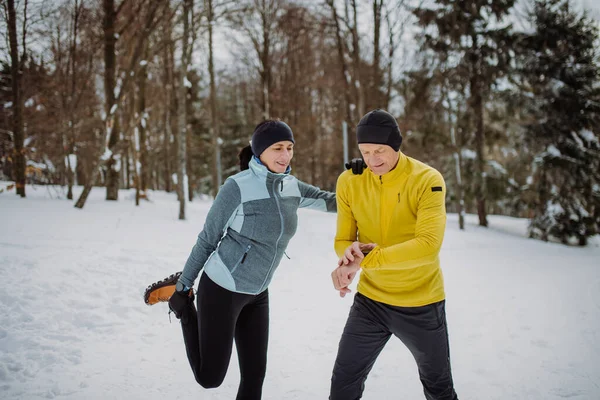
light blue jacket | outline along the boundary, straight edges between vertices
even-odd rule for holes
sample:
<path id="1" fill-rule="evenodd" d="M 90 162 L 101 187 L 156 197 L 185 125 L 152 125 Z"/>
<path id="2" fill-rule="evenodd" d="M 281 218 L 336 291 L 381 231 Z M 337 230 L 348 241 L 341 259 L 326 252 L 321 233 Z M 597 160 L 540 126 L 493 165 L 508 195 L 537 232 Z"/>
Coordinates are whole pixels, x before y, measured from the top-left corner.
<path id="1" fill-rule="evenodd" d="M 192 287 L 203 266 L 206 273 L 214 282 L 231 291 L 248 294 L 259 294 L 267 288 L 290 240 L 297 230 L 297 211 L 299 207 L 309 207 L 318 210 L 336 212 L 336 202 L 334 193 L 324 191 L 300 181 L 288 173 L 280 174 L 272 173 L 254 157 L 249 164 L 249 169 L 232 176 L 225 181 L 207 215 L 204 227 L 200 233 L 179 279 L 185 286 Z"/>

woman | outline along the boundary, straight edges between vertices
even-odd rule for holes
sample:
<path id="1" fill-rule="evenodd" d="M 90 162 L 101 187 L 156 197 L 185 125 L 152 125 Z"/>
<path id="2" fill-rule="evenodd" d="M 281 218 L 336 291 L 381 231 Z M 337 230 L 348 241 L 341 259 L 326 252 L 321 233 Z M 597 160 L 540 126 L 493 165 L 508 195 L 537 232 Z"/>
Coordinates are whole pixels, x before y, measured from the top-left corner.
<path id="1" fill-rule="evenodd" d="M 229 364 L 234 338 L 239 360 L 241 379 L 237 399 L 260 399 L 266 370 L 269 320 L 269 305 L 268 286 L 290 240 L 296 231 L 298 207 L 308 207 L 331 212 L 336 212 L 335 195 L 299 181 L 290 174 L 290 162 L 293 156 L 294 140 L 292 130 L 285 122 L 269 120 L 258 125 L 253 133 L 251 144 L 240 153 L 241 172 L 227 179 L 221 188 L 206 218 L 205 224 L 181 274 L 177 274 L 147 290 L 146 303 L 164 301 L 169 297 L 169 307 L 181 321 L 187 355 L 197 382 L 205 388 L 219 387 L 224 379 Z M 197 312 L 193 302 L 193 283 L 204 267 L 197 289 Z"/>

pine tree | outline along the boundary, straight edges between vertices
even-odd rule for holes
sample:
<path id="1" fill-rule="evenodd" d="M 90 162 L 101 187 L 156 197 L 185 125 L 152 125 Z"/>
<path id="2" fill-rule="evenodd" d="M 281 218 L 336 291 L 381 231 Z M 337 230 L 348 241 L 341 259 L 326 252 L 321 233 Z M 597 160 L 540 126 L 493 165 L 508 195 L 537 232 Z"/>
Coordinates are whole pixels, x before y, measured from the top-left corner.
<path id="1" fill-rule="evenodd" d="M 470 126 L 473 126 L 475 134 L 476 166 L 475 180 L 477 204 L 480 225 L 487 226 L 486 196 L 486 149 L 484 109 L 492 87 L 498 79 L 504 76 L 509 67 L 512 43 L 511 25 L 503 22 L 513 6 L 516 0 L 436 0 L 432 8 L 422 8 L 415 11 L 421 25 L 425 30 L 423 37 L 423 47 L 434 52 L 441 61 L 453 65 L 456 70 L 455 76 L 461 76 L 463 81 L 453 90 L 460 91 L 463 85 L 468 87 L 469 92 Z"/>
<path id="2" fill-rule="evenodd" d="M 598 62 L 598 30 L 589 18 L 574 11 L 568 0 L 545 0 L 536 2 L 532 17 L 535 31 L 525 36 L 522 43 L 527 50 L 523 65 L 524 84 L 528 87 L 530 95 L 529 111 L 535 118 L 526 128 L 529 142 L 536 145 L 539 150 L 534 159 L 534 173 L 531 188 L 535 195 L 534 213 L 530 226 L 530 236 L 544 240 L 554 237 L 566 244 L 575 239 L 579 245 L 585 245 L 589 237 L 599 233 L 600 219 L 600 66 Z"/>

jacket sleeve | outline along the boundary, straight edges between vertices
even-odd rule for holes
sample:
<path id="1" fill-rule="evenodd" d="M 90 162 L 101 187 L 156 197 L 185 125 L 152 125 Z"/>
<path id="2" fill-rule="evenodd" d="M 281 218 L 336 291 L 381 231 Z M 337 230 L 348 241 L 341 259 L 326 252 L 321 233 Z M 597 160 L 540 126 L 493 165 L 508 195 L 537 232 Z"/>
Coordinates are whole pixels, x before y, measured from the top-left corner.
<path id="1" fill-rule="evenodd" d="M 334 247 L 337 255 L 341 257 L 344 253 L 347 247 L 357 240 L 357 223 L 350 207 L 349 186 L 348 180 L 352 173 L 346 170 L 338 179 L 336 188 L 337 210 L 337 226 Z"/>
<path id="2" fill-rule="evenodd" d="M 440 173 L 436 171 L 425 179 L 416 194 L 419 198 L 417 202 L 417 216 L 415 230 L 415 238 L 405 242 L 383 248 L 378 246 L 367 255 L 361 264 L 364 269 L 410 269 L 432 263 L 436 260 L 439 254 L 444 236 L 446 221 L 445 199 L 446 189 L 444 181 Z"/>
<path id="3" fill-rule="evenodd" d="M 298 180 L 298 185 L 301 196 L 301 200 L 299 206 L 304 208 L 304 207 L 326 212 L 336 212 L 336 197 L 335 193 L 322 190 L 320 188 L 310 185 Z"/>
<path id="4" fill-rule="evenodd" d="M 219 243 L 231 221 L 237 209 L 241 203 L 241 195 L 239 187 L 233 179 L 228 179 L 220 189 L 207 215 L 203 229 L 198 236 L 196 243 L 193 247 L 185 265 L 183 272 L 179 280 L 187 287 L 193 287 L 194 282 L 209 257 L 217 248 Z"/>

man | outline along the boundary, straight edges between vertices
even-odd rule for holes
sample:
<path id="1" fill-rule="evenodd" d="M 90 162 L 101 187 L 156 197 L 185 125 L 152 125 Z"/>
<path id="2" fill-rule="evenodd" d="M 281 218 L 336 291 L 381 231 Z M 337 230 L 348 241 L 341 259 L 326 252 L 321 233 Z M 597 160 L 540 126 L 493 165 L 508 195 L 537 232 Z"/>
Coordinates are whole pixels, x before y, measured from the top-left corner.
<path id="1" fill-rule="evenodd" d="M 451 373 L 445 310 L 445 296 L 443 279 L 438 257 L 444 235 L 446 218 L 445 205 L 446 188 L 443 178 L 438 171 L 399 152 L 402 138 L 396 119 L 385 111 L 377 109 L 366 114 L 357 125 L 358 146 L 368 169 L 357 175 L 355 165 L 339 177 L 336 190 L 338 210 L 335 250 L 341 258 L 332 275 L 334 285 L 342 297 L 350 291 L 348 287 L 358 270 L 362 268 L 358 289 L 341 338 L 333 372 L 330 396 L 330 400 L 353 400 L 361 398 L 366 378 L 378 356 L 392 334 L 399 338 L 411 352 L 416 360 L 426 400 L 456 400 Z"/>

